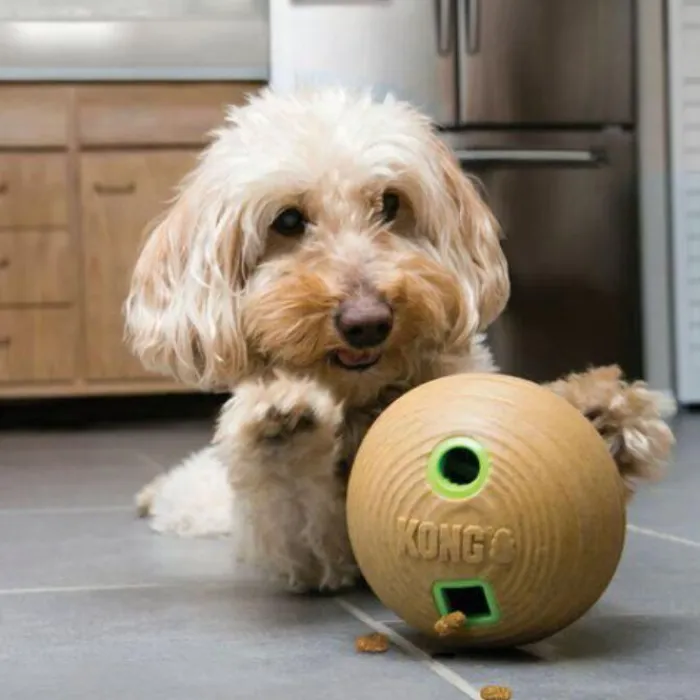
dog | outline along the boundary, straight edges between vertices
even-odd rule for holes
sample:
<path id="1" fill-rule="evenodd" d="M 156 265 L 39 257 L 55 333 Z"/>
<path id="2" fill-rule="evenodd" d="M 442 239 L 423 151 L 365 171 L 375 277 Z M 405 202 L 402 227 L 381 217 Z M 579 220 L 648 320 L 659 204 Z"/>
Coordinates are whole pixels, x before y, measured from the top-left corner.
<path id="1" fill-rule="evenodd" d="M 210 444 L 152 481 L 136 497 L 137 508 L 155 531 L 183 536 L 231 536 L 237 554 L 292 591 L 337 591 L 359 579 L 347 534 L 344 502 L 347 477 L 361 439 L 376 417 L 401 394 L 429 380 L 457 373 L 498 371 L 484 333 L 505 308 L 511 291 L 498 222 L 471 178 L 465 174 L 428 117 L 405 101 L 331 89 L 284 96 L 266 88 L 231 110 L 168 207 L 147 236 L 134 269 L 125 309 L 127 341 L 146 367 L 199 389 L 230 392 L 215 425 Z M 605 439 L 631 497 L 638 480 L 659 477 L 669 460 L 675 438 L 666 420 L 676 408 L 641 381 L 627 382 L 615 365 L 578 372 L 550 383 L 551 389 L 582 411 Z"/>

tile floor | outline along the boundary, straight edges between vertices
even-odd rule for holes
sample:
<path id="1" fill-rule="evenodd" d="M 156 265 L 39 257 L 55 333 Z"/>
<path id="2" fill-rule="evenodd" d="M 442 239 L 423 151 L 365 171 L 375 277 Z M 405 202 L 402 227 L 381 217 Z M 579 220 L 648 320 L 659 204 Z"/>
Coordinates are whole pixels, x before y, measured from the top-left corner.
<path id="1" fill-rule="evenodd" d="M 633 507 L 627 549 L 617 576 L 600 604 L 577 624 L 548 641 L 516 653 L 451 657 L 423 654 L 424 645 L 367 593 L 312 599 L 280 596 L 234 565 L 225 540 L 182 541 L 154 535 L 133 516 L 130 504 L 135 490 L 153 474 L 205 441 L 209 429 L 199 423 L 123 430 L 0 434 L 0 699 L 5 700 L 207 700 L 386 698 L 396 696 L 408 699 L 478 697 L 478 688 L 489 682 L 512 686 L 515 700 L 658 700 L 698 700 L 700 696 L 700 495 L 700 415 L 678 419 L 679 448 L 673 473 L 667 481 L 643 493 Z M 379 656 L 356 655 L 353 638 L 367 631 L 366 621 L 387 625 L 407 648 Z"/>

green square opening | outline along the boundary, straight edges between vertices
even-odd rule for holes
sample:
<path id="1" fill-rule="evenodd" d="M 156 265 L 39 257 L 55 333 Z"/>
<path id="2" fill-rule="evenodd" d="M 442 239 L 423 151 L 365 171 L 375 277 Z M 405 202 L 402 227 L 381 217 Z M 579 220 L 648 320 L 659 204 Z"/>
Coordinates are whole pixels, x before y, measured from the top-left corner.
<path id="1" fill-rule="evenodd" d="M 438 614 L 442 616 L 458 611 L 462 612 L 467 619 L 466 626 L 487 625 L 496 624 L 500 618 L 500 613 L 493 588 L 488 582 L 477 579 L 469 580 L 441 581 L 435 583 L 433 587 L 433 595 Z"/>

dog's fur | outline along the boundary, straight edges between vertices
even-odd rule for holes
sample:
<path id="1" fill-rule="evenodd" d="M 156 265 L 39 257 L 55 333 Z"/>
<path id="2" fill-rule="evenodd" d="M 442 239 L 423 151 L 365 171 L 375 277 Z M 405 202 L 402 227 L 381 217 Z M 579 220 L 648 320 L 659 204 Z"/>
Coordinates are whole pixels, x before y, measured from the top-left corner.
<path id="1" fill-rule="evenodd" d="M 136 266 L 126 308 L 128 334 L 133 347 L 146 366 L 198 387 L 233 391 L 222 410 L 211 445 L 147 485 L 136 500 L 155 530 L 192 536 L 234 534 L 238 552 L 294 589 L 336 589 L 351 583 L 357 575 L 345 528 L 344 493 L 347 473 L 364 432 L 388 404 L 411 387 L 450 373 L 496 370 L 482 333 L 502 312 L 509 296 L 508 271 L 495 218 L 427 118 L 405 103 L 388 98 L 380 102 L 336 89 L 291 98 L 264 91 L 232 111 L 168 210 L 147 239 Z M 673 410 L 642 383 L 626 384 L 615 367 L 592 370 L 556 381 L 550 387 L 585 413 L 607 441 L 631 493 L 636 478 L 656 475 L 668 459 L 674 439 L 663 418 Z M 381 347 L 359 352 L 347 346 L 333 321 L 340 303 L 363 296 L 384 300 L 393 310 L 393 329 Z M 294 235 L 280 235 L 275 220 L 289 206 L 303 212 L 307 223 Z M 387 191 L 399 197 L 395 219 L 382 210 Z M 362 371 L 347 369 L 365 358 L 376 363 Z"/>

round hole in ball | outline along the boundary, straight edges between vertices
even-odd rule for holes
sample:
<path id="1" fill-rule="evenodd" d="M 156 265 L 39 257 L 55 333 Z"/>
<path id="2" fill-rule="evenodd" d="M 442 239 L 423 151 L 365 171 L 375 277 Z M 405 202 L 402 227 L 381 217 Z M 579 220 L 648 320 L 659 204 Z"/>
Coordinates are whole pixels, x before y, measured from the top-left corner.
<path id="1" fill-rule="evenodd" d="M 451 436 L 440 441 L 434 448 L 429 456 L 426 475 L 428 484 L 436 494 L 443 498 L 464 500 L 474 497 L 486 484 L 491 468 L 490 456 L 486 448 L 477 440 L 469 436 Z"/>
<path id="2" fill-rule="evenodd" d="M 458 486 L 466 486 L 472 484 L 478 479 L 481 469 L 481 465 L 479 457 L 471 448 L 464 446 L 455 446 L 445 451 L 442 455 L 439 461 L 439 470 L 442 477 L 451 484 Z"/>

